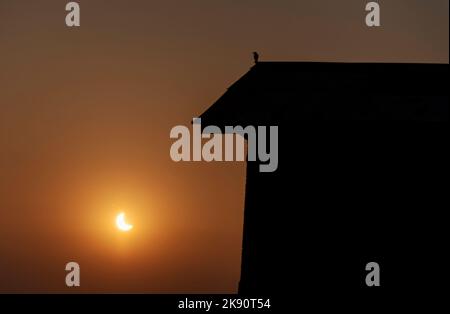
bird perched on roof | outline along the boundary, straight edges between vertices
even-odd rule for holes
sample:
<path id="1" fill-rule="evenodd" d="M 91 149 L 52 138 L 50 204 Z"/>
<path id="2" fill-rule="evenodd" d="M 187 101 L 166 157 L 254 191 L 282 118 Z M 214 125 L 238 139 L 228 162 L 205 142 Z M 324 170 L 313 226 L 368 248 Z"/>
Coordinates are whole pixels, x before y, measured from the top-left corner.
<path id="1" fill-rule="evenodd" d="M 255 64 L 257 64 L 259 60 L 259 56 L 258 52 L 253 52 L 253 56 Z"/>

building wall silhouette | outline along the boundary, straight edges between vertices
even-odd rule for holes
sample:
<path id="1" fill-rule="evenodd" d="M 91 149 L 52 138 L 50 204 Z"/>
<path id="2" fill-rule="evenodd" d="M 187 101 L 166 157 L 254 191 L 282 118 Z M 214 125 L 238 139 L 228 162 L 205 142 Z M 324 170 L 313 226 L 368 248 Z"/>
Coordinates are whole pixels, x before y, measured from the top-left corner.
<path id="1" fill-rule="evenodd" d="M 444 228 L 440 228 L 443 203 L 448 205 L 441 180 L 448 171 L 446 164 L 448 139 L 448 95 L 446 84 L 448 65 L 442 64 L 325 63 L 282 62 L 259 62 L 234 84 L 207 110 L 201 115 L 203 128 L 209 125 L 221 126 L 279 125 L 279 167 L 275 173 L 259 173 L 259 162 L 247 162 L 247 170 L 241 276 L 239 292 L 243 294 L 265 294 L 280 293 L 292 286 L 311 291 L 319 290 L 356 289 L 365 287 L 365 265 L 373 261 L 378 262 L 383 270 L 383 282 L 386 287 L 409 287 L 420 282 L 425 283 L 430 280 L 430 270 L 440 254 Z M 421 265 L 419 270 L 413 265 Z"/>

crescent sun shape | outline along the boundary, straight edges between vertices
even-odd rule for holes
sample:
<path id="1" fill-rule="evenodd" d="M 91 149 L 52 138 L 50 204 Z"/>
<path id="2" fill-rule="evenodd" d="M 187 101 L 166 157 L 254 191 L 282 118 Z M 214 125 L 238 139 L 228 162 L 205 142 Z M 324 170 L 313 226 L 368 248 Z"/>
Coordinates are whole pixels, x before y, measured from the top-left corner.
<path id="1" fill-rule="evenodd" d="M 116 220 L 116 224 L 119 229 L 123 231 L 128 231 L 132 229 L 133 227 L 133 225 L 126 223 L 125 219 L 125 215 L 124 213 L 120 213 L 117 217 Z"/>

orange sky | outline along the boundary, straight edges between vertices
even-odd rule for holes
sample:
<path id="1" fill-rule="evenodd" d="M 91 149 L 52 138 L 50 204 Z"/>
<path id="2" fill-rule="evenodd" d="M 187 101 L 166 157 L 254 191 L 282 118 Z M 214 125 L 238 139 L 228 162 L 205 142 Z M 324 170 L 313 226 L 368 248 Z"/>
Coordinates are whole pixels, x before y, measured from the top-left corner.
<path id="1" fill-rule="evenodd" d="M 282 1 L 256 0 L 234 1 L 205 0 L 171 1 L 81 0 L 81 28 L 71 30 L 65 26 L 65 1 L 0 0 L 0 292 L 72 292 L 65 285 L 65 262 L 78 261 L 81 267 L 81 288 L 75 291 L 106 292 L 236 292 L 239 275 L 245 178 L 245 165 L 241 163 L 173 163 L 170 158 L 170 128 L 180 124 L 189 125 L 192 118 L 201 113 L 252 65 L 251 51 L 258 50 L 262 60 L 433 62 L 448 63 L 448 0 L 408 0 L 382 1 L 382 28 L 369 30 L 364 23 L 366 0 L 333 1 Z M 136 228 L 126 236 L 115 229 L 113 216 L 123 209 Z"/>

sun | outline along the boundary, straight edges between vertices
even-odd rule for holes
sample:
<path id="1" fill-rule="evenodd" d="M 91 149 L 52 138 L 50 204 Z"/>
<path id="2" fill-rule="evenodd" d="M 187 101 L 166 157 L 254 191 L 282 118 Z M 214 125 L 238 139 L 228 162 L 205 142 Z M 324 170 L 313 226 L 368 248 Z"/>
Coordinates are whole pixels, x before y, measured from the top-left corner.
<path id="1" fill-rule="evenodd" d="M 126 232 L 130 231 L 133 227 L 133 225 L 129 224 L 125 221 L 125 214 L 123 211 L 116 216 L 116 224 L 117 228 L 121 231 Z"/>

